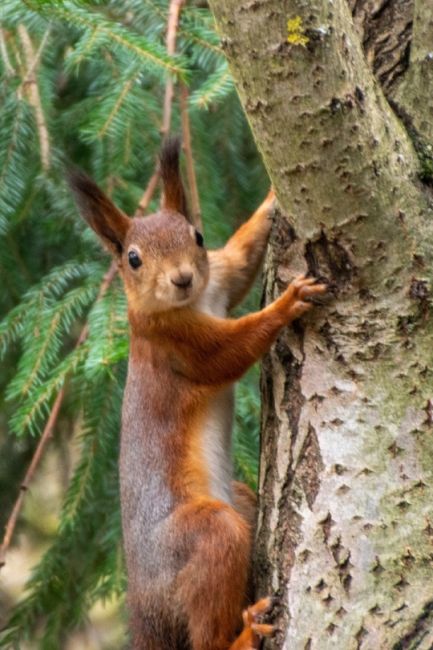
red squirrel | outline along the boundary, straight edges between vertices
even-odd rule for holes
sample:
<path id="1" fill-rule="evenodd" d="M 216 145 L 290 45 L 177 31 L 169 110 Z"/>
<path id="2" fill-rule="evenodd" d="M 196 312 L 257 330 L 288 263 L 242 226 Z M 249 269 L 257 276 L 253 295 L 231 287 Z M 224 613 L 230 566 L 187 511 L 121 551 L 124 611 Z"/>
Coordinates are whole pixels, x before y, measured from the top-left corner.
<path id="1" fill-rule="evenodd" d="M 81 213 L 117 261 L 127 297 L 130 328 L 130 356 L 122 413 L 120 480 L 123 535 L 128 577 L 128 601 L 133 650 L 252 650 L 259 647 L 261 637 L 271 634 L 273 627 L 260 622 L 262 614 L 270 607 L 267 597 L 248 607 L 250 556 L 255 517 L 254 496 L 246 485 L 233 481 L 230 448 L 233 403 L 231 386 L 268 350 L 282 328 L 312 307 L 307 298 L 325 291 L 325 287 L 304 276 L 293 281 L 278 299 L 258 312 L 235 319 L 225 317 L 228 311 L 242 300 L 252 284 L 263 258 L 270 227 L 269 210 L 275 198 L 272 191 L 253 215 L 220 250 L 206 251 L 202 235 L 189 222 L 179 166 L 179 142 L 170 139 L 163 147 L 159 163 L 164 190 L 161 210 L 147 217 L 131 219 L 118 209 L 93 181 L 79 171 L 71 174 L 70 183 Z"/>

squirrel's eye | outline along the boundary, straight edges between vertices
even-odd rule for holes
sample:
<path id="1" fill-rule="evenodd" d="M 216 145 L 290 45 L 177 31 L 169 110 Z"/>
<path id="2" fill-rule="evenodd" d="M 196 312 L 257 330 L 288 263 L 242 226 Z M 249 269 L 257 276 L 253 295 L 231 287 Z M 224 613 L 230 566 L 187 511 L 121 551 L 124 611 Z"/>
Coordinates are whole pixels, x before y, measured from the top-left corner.
<path id="1" fill-rule="evenodd" d="M 134 251 L 130 251 L 128 254 L 128 260 L 130 265 L 133 269 L 137 269 L 138 268 L 142 265 L 142 262 L 138 254 Z"/>
<path id="2" fill-rule="evenodd" d="M 198 246 L 202 247 L 204 243 L 204 240 L 202 234 L 198 231 L 196 229 L 195 234 L 195 236 L 196 242 Z"/>

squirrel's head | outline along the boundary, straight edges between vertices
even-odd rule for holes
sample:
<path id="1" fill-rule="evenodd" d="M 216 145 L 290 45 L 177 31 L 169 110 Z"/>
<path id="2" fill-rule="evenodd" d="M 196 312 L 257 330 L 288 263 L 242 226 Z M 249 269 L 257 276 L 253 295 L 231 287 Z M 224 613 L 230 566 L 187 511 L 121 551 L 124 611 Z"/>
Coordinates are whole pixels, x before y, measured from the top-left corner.
<path id="1" fill-rule="evenodd" d="M 162 150 L 160 158 L 160 170 L 163 183 L 163 194 L 162 207 L 157 213 L 141 218 L 131 219 L 118 209 L 90 178 L 78 171 L 70 172 L 68 180 L 82 215 L 116 259 L 124 282 L 129 304 L 136 314 L 152 313 L 189 305 L 199 298 L 207 284 L 209 274 L 208 259 L 202 236 L 188 220 L 185 196 L 179 169 L 179 140 L 168 140 Z"/>

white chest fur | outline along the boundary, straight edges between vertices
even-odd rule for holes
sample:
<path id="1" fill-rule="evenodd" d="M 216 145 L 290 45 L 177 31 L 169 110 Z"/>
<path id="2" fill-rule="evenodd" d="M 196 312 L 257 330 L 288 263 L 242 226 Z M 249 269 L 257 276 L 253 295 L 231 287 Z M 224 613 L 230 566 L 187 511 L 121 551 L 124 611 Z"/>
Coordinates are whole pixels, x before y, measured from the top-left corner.
<path id="1" fill-rule="evenodd" d="M 212 401 L 209 413 L 204 425 L 203 438 L 203 455 L 208 471 L 211 496 L 228 503 L 232 503 L 232 495 L 231 484 L 233 471 L 231 457 L 231 442 L 234 401 L 234 391 L 232 386 L 221 391 Z"/>
<path id="2" fill-rule="evenodd" d="M 222 500 L 228 503 L 232 503 L 232 493 L 231 482 L 233 477 L 232 454 L 231 446 L 234 405 L 234 388 L 230 386 L 219 393 L 211 402 L 208 415 L 205 422 L 202 438 L 203 444 L 203 455 L 208 471 L 211 495 L 215 499 Z M 224 289 L 213 274 L 211 266 L 210 278 L 206 289 L 200 300 L 195 306 L 198 310 L 213 316 L 223 317 L 227 316 L 227 308 L 228 298 Z"/>

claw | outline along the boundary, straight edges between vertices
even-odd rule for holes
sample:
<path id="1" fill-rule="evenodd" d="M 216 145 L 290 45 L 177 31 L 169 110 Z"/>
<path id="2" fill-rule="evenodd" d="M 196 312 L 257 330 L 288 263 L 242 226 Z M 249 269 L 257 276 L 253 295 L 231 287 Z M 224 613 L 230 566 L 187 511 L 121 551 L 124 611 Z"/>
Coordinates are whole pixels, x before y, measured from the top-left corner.
<path id="1" fill-rule="evenodd" d="M 292 285 L 298 288 L 302 287 L 303 286 L 314 284 L 315 280 L 316 279 L 312 277 L 308 277 L 305 275 L 299 275 L 293 280 Z"/>
<path id="2" fill-rule="evenodd" d="M 302 286 L 299 290 L 298 294 L 301 299 L 317 294 L 323 293 L 327 290 L 327 286 L 323 284 L 310 284 Z"/>
<path id="3" fill-rule="evenodd" d="M 266 636 L 270 636 L 275 630 L 274 631 L 274 626 L 270 624 L 264 624 L 252 623 L 251 625 L 251 629 L 252 629 L 254 633 L 261 637 Z"/>

